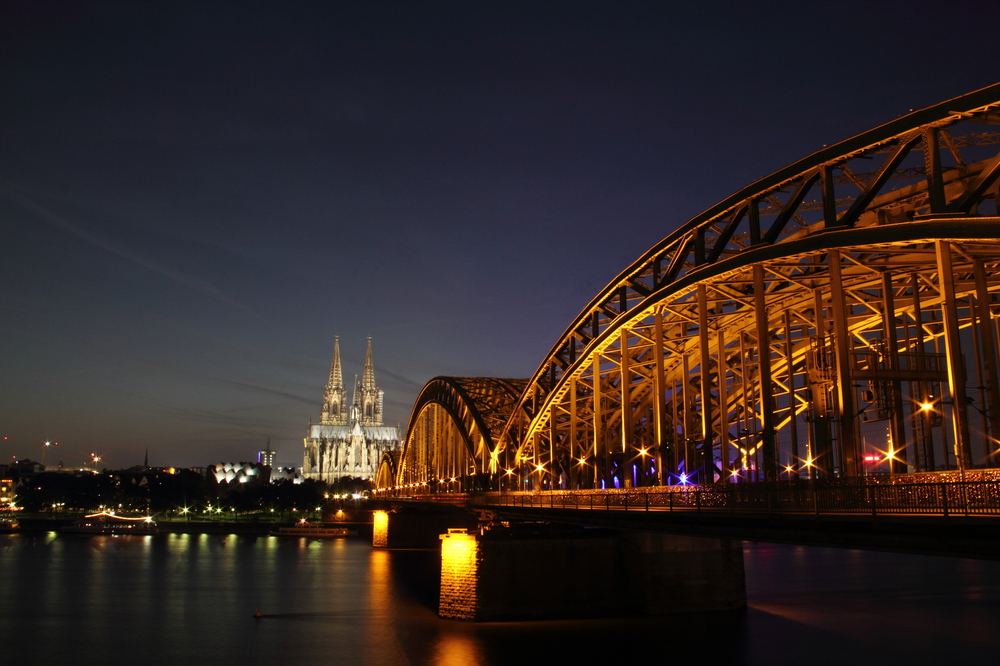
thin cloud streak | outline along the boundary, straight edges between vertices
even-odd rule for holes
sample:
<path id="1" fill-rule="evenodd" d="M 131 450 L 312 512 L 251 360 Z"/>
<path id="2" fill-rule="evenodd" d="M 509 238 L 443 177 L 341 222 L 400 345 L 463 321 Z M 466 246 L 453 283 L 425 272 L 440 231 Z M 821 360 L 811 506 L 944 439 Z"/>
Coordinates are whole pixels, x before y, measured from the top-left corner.
<path id="1" fill-rule="evenodd" d="M 232 307 L 239 309 L 260 318 L 259 313 L 226 295 L 216 286 L 201 278 L 186 274 L 152 260 L 79 227 L 68 220 L 45 207 L 20 195 L 7 192 L 7 197 L 43 221 L 112 254 L 130 261 L 152 272 L 184 286 L 214 298 Z"/>

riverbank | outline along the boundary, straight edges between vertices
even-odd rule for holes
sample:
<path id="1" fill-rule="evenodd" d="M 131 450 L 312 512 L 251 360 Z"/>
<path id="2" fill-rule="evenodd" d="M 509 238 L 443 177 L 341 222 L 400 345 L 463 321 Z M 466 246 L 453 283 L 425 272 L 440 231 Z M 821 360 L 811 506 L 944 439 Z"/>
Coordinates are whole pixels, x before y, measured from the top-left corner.
<path id="1" fill-rule="evenodd" d="M 238 534 L 265 535 L 271 532 L 275 532 L 282 527 L 294 526 L 298 521 L 213 520 L 209 521 L 191 520 L 165 520 L 157 519 L 157 526 L 160 533 L 197 534 Z M 19 532 L 40 532 L 57 531 L 64 526 L 71 525 L 77 517 L 55 517 L 41 516 L 22 517 L 18 516 Z M 361 522 L 338 521 L 321 523 L 327 526 L 344 527 L 360 536 L 371 538 L 372 532 L 372 522 Z"/>

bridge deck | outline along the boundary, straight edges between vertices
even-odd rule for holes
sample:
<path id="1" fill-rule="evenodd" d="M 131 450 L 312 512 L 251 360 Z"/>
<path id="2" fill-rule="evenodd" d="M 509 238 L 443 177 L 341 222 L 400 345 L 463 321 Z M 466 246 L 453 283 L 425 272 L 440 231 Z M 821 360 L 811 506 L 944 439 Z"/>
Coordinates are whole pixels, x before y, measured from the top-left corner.
<path id="1" fill-rule="evenodd" d="M 601 491 L 572 491 L 453 494 L 393 498 L 387 501 L 414 504 L 452 505 L 494 514 L 501 520 L 549 521 L 598 527 L 623 528 L 721 538 L 747 539 L 806 545 L 858 548 L 1000 560 L 1000 484 L 995 482 L 911 484 L 892 486 L 855 485 L 831 487 L 736 484 L 719 487 L 653 488 Z"/>

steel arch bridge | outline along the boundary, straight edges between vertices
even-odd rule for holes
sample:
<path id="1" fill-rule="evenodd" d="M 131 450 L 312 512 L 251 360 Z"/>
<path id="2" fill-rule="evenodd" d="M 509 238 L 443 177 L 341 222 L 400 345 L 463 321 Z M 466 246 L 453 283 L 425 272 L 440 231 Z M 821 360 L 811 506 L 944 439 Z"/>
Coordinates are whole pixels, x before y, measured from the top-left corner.
<path id="1" fill-rule="evenodd" d="M 488 486 L 485 479 L 488 473 L 496 470 L 495 455 L 500 449 L 498 436 L 509 419 L 528 383 L 526 379 L 435 377 L 423 388 L 414 405 L 399 460 L 382 460 L 376 479 L 376 488 L 399 486 L 434 492 L 463 490 Z"/>
<path id="2" fill-rule="evenodd" d="M 376 487 L 381 492 L 487 489 L 514 490 L 618 488 L 806 478 L 815 479 L 996 467 L 1000 461 L 1000 327 L 1000 83 L 903 117 L 818 152 L 744 188 L 678 228 L 614 278 L 571 323 L 529 380 L 435 378 L 424 388 L 414 407 L 399 463 L 380 472 Z"/>

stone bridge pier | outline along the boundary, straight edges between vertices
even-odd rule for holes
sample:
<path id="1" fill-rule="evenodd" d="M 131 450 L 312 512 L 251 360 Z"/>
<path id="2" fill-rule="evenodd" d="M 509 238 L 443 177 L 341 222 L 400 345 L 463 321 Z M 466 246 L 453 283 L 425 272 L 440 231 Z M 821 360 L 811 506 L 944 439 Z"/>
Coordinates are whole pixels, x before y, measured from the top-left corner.
<path id="1" fill-rule="evenodd" d="M 456 528 L 441 536 L 441 575 L 439 613 L 440 617 L 476 621 L 521 620 L 648 615 L 742 609 L 746 604 L 742 547 L 739 541 L 672 535 L 647 532 L 526 525 L 470 531 Z"/>
<path id="2" fill-rule="evenodd" d="M 411 548 L 435 549 L 440 547 L 440 535 L 453 528 L 462 528 L 474 531 L 478 528 L 479 522 L 477 513 L 449 508 L 436 509 L 434 508 L 398 507 L 391 510 L 377 510 L 373 512 L 373 547 L 406 549 Z"/>
<path id="3" fill-rule="evenodd" d="M 440 549 L 439 616 L 446 618 L 474 621 L 553 619 L 663 614 L 741 609 L 746 601 L 741 541 L 665 534 L 632 530 L 601 529 L 533 522 L 500 522 L 465 511 L 406 508 L 374 513 L 373 547 Z"/>

